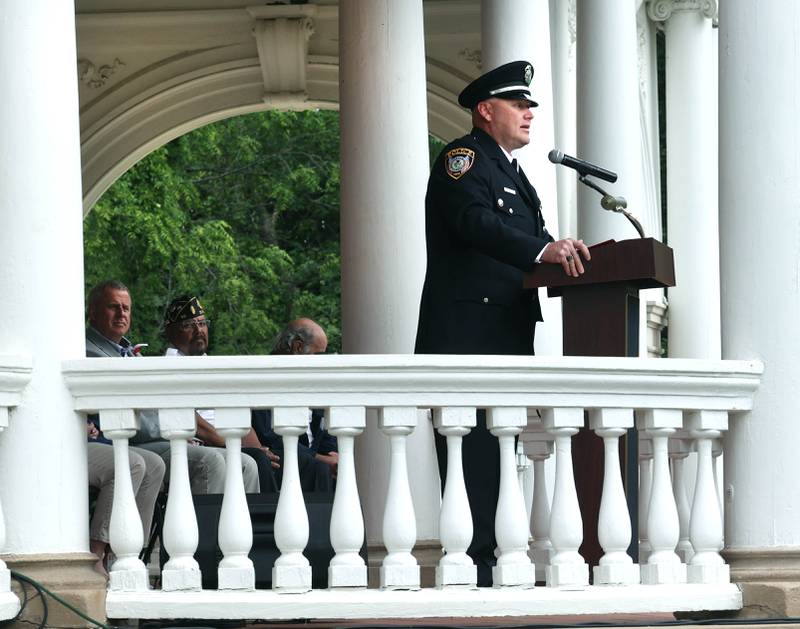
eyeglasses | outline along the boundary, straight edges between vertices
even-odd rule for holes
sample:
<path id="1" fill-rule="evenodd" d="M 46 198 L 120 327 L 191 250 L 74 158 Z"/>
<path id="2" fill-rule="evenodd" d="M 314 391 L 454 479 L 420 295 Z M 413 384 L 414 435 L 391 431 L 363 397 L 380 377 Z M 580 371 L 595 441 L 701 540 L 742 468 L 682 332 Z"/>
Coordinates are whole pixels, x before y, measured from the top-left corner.
<path id="1" fill-rule="evenodd" d="M 177 325 L 182 331 L 187 332 L 195 328 L 202 330 L 210 328 L 211 321 L 207 319 L 201 320 L 189 320 L 178 323 Z"/>

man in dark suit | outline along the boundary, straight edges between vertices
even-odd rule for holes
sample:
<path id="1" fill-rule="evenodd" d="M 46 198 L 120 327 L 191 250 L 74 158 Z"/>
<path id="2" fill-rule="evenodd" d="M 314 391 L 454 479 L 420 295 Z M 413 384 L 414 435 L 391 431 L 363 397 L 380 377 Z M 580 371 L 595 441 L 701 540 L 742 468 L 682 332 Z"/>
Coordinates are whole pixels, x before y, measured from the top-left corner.
<path id="1" fill-rule="evenodd" d="M 426 196 L 427 271 L 421 301 L 415 353 L 533 355 L 534 327 L 542 319 L 537 293 L 522 287 L 524 273 L 532 270 L 537 263 L 560 263 L 568 275 L 576 277 L 584 271 L 580 256 L 591 257 L 583 241 L 568 238 L 555 241 L 545 228 L 538 195 L 510 153 L 528 144 L 533 107 L 537 107 L 529 88 L 534 70 L 527 61 L 515 61 L 491 70 L 468 85 L 459 96 L 459 104 L 472 112 L 473 131 L 446 146 L 433 165 Z M 478 411 L 478 425 L 463 440 L 464 473 L 473 519 L 473 540 L 468 552 L 478 567 L 478 585 L 491 585 L 491 568 L 495 563 L 494 517 L 499 489 L 499 450 L 497 440 L 486 429 L 485 412 Z M 435 435 L 441 478 L 446 479 L 446 442 L 439 434 Z"/>

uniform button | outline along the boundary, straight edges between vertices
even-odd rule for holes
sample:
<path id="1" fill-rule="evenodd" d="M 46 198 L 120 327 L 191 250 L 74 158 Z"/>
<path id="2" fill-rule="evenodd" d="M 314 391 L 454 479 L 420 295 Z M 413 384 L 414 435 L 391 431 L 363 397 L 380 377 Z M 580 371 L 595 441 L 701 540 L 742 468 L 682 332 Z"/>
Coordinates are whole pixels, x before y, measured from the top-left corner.
<path id="1" fill-rule="evenodd" d="M 514 212 L 513 208 L 509 208 L 509 214 L 513 214 Z"/>
<path id="2" fill-rule="evenodd" d="M 501 209 L 504 205 L 503 199 L 502 198 L 498 198 L 497 201 L 497 206 Z"/>
<path id="3" fill-rule="evenodd" d="M 489 301 L 488 297 L 484 297 L 483 300 L 484 303 L 488 303 Z"/>

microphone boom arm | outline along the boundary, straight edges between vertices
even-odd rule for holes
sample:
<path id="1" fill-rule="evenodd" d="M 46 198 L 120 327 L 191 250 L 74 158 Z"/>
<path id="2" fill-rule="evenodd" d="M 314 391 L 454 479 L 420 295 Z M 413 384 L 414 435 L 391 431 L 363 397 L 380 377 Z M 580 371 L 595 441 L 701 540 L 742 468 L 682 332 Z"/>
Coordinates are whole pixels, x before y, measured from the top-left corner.
<path id="1" fill-rule="evenodd" d="M 579 175 L 578 180 L 585 185 L 603 195 L 601 202 L 601 207 L 606 210 L 623 214 L 633 226 L 636 230 L 641 238 L 645 238 L 644 231 L 639 221 L 625 209 L 628 206 L 626 200 L 622 197 L 615 197 L 609 194 L 604 190 L 595 182 L 590 179 L 585 175 Z"/>

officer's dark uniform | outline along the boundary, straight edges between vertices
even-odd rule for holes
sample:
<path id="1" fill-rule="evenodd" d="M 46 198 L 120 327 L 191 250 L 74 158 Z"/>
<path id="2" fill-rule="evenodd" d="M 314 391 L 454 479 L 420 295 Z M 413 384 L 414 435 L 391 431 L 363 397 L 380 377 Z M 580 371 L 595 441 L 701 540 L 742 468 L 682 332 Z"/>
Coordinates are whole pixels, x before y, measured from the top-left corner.
<path id="1" fill-rule="evenodd" d="M 534 325 L 542 316 L 536 292 L 522 289 L 523 273 L 532 269 L 541 250 L 553 240 L 544 227 L 539 198 L 522 171 L 517 172 L 494 139 L 479 128 L 449 144 L 436 159 L 431 172 L 426 197 L 427 270 L 421 302 L 415 352 L 435 354 L 533 354 Z M 499 488 L 499 443 L 485 428 L 485 412 L 478 411 L 478 426 L 464 438 L 463 449 L 465 481 L 473 519 L 473 540 L 468 552 L 478 565 L 478 585 L 491 585 L 491 567 L 495 562 L 494 520 Z M 504 65 L 475 80 L 460 94 L 459 103 L 469 108 L 492 96 L 531 100 L 528 87 L 533 70 L 523 61 Z M 437 433 L 437 452 L 441 477 L 446 475 L 446 441 Z"/>

